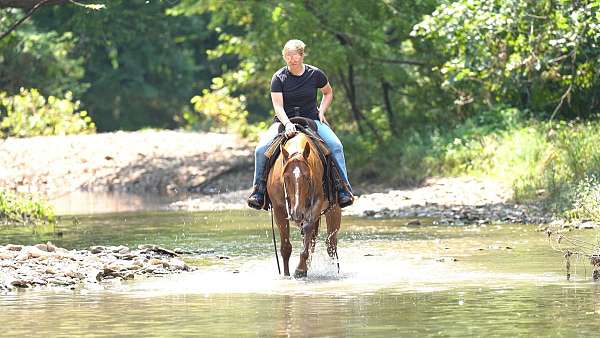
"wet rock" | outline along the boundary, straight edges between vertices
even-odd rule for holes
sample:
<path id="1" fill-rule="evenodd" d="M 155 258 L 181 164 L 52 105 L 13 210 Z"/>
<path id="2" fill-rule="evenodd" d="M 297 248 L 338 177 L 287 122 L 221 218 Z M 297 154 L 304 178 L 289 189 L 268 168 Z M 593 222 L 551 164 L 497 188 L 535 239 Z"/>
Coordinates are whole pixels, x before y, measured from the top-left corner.
<path id="1" fill-rule="evenodd" d="M 95 283 L 110 279 L 127 280 L 134 279 L 135 275 L 143 274 L 157 276 L 186 271 L 195 270 L 174 256 L 174 251 L 153 245 L 142 246 L 142 250 L 131 250 L 125 246 L 93 246 L 88 250 L 73 250 L 69 251 L 55 246 L 49 243 L 20 247 L 18 251 L 8 250 L 6 246 L 0 246 L 0 277 L 5 277 L 0 279 L 0 291 L 7 290 L 18 287 L 27 287 L 48 285 L 73 289 L 78 283 Z"/>
<path id="2" fill-rule="evenodd" d="M 142 245 L 138 246 L 138 249 L 145 251 L 152 251 L 161 254 L 163 254 L 171 256 L 179 256 L 176 252 L 166 249 L 156 245 L 150 244 L 144 244 L 146 245 Z"/>
<path id="3" fill-rule="evenodd" d="M 104 252 L 106 249 L 106 247 L 102 246 L 93 246 L 89 248 L 89 251 L 93 254 L 98 254 Z"/>
<path id="4" fill-rule="evenodd" d="M 15 280 L 10 283 L 12 286 L 20 288 L 28 288 L 29 286 L 29 282 L 25 280 L 21 279 L 17 279 L 19 280 Z"/>
<path id="5" fill-rule="evenodd" d="M 130 249 L 128 247 L 124 246 L 119 246 L 117 247 L 112 247 L 110 248 L 113 253 L 124 254 L 129 253 Z"/>

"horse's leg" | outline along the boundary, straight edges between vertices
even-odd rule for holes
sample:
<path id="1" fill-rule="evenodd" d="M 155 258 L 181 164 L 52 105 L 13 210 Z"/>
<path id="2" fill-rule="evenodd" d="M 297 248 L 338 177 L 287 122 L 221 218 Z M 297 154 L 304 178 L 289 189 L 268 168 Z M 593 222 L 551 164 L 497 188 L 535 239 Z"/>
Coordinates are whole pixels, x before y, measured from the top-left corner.
<path id="1" fill-rule="evenodd" d="M 327 231 L 328 233 L 326 241 L 327 250 L 328 254 L 332 260 L 337 260 L 337 235 L 340 228 L 341 220 L 341 209 L 336 205 L 330 210 L 326 213 Z M 339 261 L 338 263 L 338 273 L 339 271 Z"/>
<path id="2" fill-rule="evenodd" d="M 300 260 L 295 272 L 294 277 L 299 278 L 307 276 L 308 265 L 308 261 L 310 254 L 311 246 L 314 240 L 315 224 L 317 223 L 308 224 L 303 226 L 304 233 L 303 240 L 303 249 L 300 255 Z"/>
<path id="3" fill-rule="evenodd" d="M 273 208 L 275 219 L 279 229 L 280 239 L 280 252 L 282 257 L 284 268 L 284 275 L 289 277 L 289 261 L 291 254 L 292 250 L 292 246 L 290 242 L 289 235 L 289 222 L 287 218 L 287 211 L 283 208 L 278 208 Z"/>
<path id="4" fill-rule="evenodd" d="M 316 240 L 317 240 L 320 223 L 320 218 L 316 220 L 315 223 L 313 234 L 311 242 L 311 253 L 314 253 L 316 244 Z"/>

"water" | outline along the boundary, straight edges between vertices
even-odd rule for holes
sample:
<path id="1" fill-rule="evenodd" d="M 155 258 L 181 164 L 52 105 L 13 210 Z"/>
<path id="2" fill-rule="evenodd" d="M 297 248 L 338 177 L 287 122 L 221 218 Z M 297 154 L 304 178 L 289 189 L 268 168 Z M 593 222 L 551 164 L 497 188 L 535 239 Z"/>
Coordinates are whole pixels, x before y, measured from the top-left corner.
<path id="1" fill-rule="evenodd" d="M 592 336 L 600 329 L 600 285 L 591 281 L 589 265 L 575 261 L 573 279 L 566 281 L 562 254 L 552 249 L 543 234 L 528 226 L 405 226 L 403 220 L 370 220 L 344 217 L 339 242 L 340 274 L 326 257 L 323 232 L 307 279 L 297 280 L 278 276 L 270 235 L 270 218 L 265 212 L 238 211 L 203 213 L 165 212 L 144 212 L 62 217 L 58 225 L 36 228 L 0 228 L 0 243 L 29 243 L 48 241 L 69 248 L 83 248 L 93 245 L 136 245 L 146 243 L 207 252 L 189 261 L 200 266 L 198 272 L 130 281 L 106 287 L 75 290 L 28 290 L 0 296 L 2 336 L 22 336 L 36 334 L 61 337 L 84 336 L 337 336 Z M 293 271 L 297 263 L 300 244 L 298 230 L 292 229 L 294 250 L 290 264 Z"/>

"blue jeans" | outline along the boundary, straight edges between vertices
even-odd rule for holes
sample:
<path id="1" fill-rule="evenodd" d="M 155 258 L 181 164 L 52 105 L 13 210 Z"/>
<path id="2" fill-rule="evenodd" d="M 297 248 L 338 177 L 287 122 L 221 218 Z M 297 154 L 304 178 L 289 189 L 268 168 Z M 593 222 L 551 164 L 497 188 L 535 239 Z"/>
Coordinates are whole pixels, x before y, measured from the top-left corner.
<path id="1" fill-rule="evenodd" d="M 315 120 L 318 127 L 318 134 L 324 141 L 329 149 L 331 150 L 334 161 L 339 170 L 342 177 L 351 190 L 351 187 L 348 178 L 342 143 L 329 126 L 317 120 Z M 277 136 L 280 123 L 278 122 L 271 125 L 269 129 L 263 134 L 262 134 L 259 142 L 255 150 L 255 167 L 253 185 L 258 184 L 258 179 L 263 177 L 267 158 L 264 154 L 275 137 Z"/>

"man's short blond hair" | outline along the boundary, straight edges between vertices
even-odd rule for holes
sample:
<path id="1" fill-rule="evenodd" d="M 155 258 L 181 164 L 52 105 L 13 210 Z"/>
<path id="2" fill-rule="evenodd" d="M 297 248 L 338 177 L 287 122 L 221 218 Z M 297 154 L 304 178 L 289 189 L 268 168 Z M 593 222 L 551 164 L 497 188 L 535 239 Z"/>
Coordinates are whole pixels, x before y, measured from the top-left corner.
<path id="1" fill-rule="evenodd" d="M 302 41 L 297 39 L 294 39 L 287 41 L 282 50 L 282 55 L 285 56 L 286 51 L 294 51 L 300 55 L 304 55 L 305 43 Z"/>

